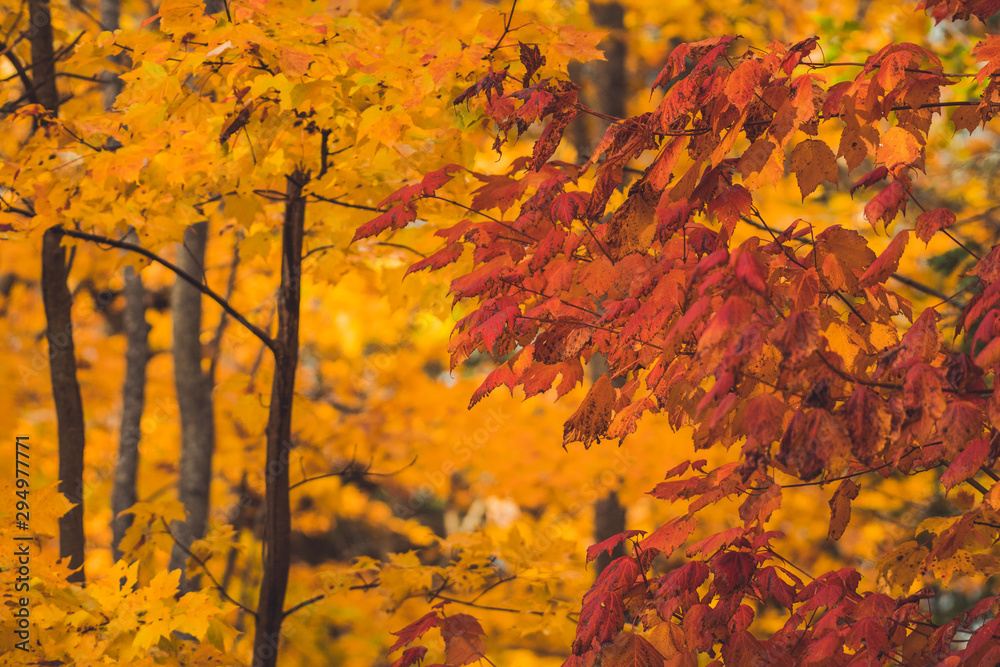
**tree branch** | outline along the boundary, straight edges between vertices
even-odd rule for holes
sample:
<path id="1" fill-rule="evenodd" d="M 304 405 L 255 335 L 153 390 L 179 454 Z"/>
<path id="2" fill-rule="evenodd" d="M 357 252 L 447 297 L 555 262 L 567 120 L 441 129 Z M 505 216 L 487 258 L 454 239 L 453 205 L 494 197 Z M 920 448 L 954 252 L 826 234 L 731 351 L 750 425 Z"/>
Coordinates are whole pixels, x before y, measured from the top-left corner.
<path id="1" fill-rule="evenodd" d="M 152 252 L 135 244 L 117 240 L 107 237 L 74 230 L 58 229 L 56 233 L 78 239 L 90 241 L 129 251 L 135 252 L 165 267 L 190 284 L 217 303 L 220 307 L 257 337 L 273 352 L 275 348 L 274 340 L 262 330 L 248 321 L 244 316 L 237 311 L 222 297 L 210 288 L 185 272 L 175 265 Z"/>

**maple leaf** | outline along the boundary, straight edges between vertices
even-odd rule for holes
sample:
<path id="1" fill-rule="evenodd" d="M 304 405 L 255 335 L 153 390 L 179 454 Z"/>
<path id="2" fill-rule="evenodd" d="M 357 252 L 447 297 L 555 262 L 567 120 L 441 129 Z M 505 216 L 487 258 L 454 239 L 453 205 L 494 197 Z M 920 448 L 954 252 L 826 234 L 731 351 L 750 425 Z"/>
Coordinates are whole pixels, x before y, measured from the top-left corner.
<path id="1" fill-rule="evenodd" d="M 601 553 L 606 551 L 609 557 L 616 546 L 638 535 L 645 535 L 647 531 L 635 530 L 629 530 L 609 538 L 587 548 L 586 561 L 588 563 L 598 558 Z"/>
<path id="2" fill-rule="evenodd" d="M 581 655 L 589 649 L 595 641 L 599 644 L 610 641 L 621 631 L 625 620 L 623 604 L 620 595 L 612 590 L 600 589 L 595 589 L 588 591 L 584 598 L 575 638 L 572 645 L 573 654 Z"/>
<path id="3" fill-rule="evenodd" d="M 508 361 L 491 372 L 476 391 L 473 393 L 468 406 L 470 409 L 483 398 L 492 392 L 493 390 L 502 385 L 507 386 L 509 390 L 513 393 L 513 389 L 518 379 L 510 367 Z"/>
<path id="4" fill-rule="evenodd" d="M 693 210 L 686 198 L 666 206 L 660 206 L 656 207 L 657 227 L 655 237 L 661 244 L 665 244 L 680 230 L 684 227 L 691 217 Z"/>
<path id="5" fill-rule="evenodd" d="M 716 555 L 711 562 L 715 577 L 714 582 L 716 589 L 721 595 L 726 596 L 748 584 L 752 579 L 755 568 L 754 556 L 746 552 L 737 550 L 729 550 Z"/>
<path id="6" fill-rule="evenodd" d="M 509 73 L 509 65 L 502 70 L 492 71 L 487 74 L 461 94 L 454 100 L 453 104 L 459 104 L 468 100 L 478 95 L 482 92 L 485 92 L 487 99 L 491 99 L 492 93 L 502 97 L 504 93 L 503 84 Z"/>
<path id="7" fill-rule="evenodd" d="M 769 566 L 756 570 L 754 584 L 760 592 L 761 598 L 773 597 L 776 601 L 787 609 L 792 609 L 796 596 L 795 586 L 783 580 L 774 566 Z"/>
<path id="8" fill-rule="evenodd" d="M 884 179 L 888 176 L 888 168 L 884 165 L 876 168 L 857 181 L 856 183 L 851 186 L 850 190 L 851 196 L 858 188 L 866 188 Z"/>
<path id="9" fill-rule="evenodd" d="M 541 53 L 540 48 L 536 45 L 528 45 L 522 42 L 518 42 L 520 61 L 525 68 L 525 74 L 522 83 L 523 87 L 528 87 L 531 78 L 534 76 L 535 72 L 545 64 L 545 58 Z"/>
<path id="10" fill-rule="evenodd" d="M 941 476 L 941 484 L 949 491 L 959 484 L 975 476 L 982 466 L 990 452 L 990 438 L 980 436 L 974 439 L 959 453 Z"/>
<path id="11" fill-rule="evenodd" d="M 484 632 L 477 619 L 467 614 L 454 614 L 440 619 L 440 630 L 445 643 L 446 664 L 459 666 L 482 660 L 485 654 Z"/>
<path id="12" fill-rule="evenodd" d="M 815 350 L 819 339 L 819 319 L 815 312 L 797 311 L 792 313 L 780 324 L 774 329 L 771 339 L 782 354 L 785 363 L 790 367 L 796 367 L 803 361 Z"/>
<path id="13" fill-rule="evenodd" d="M 760 83 L 764 73 L 763 68 L 759 60 L 753 57 L 748 57 L 740 62 L 727 79 L 725 89 L 725 95 L 733 105 L 739 108 L 743 107 L 753 98 L 755 90 Z"/>
<path id="14" fill-rule="evenodd" d="M 841 483 L 829 501 L 831 515 L 828 533 L 828 538 L 832 540 L 840 540 L 851 518 L 851 501 L 858 496 L 860 489 L 856 483 L 848 479 Z"/>
<path id="15" fill-rule="evenodd" d="M 918 218 L 915 224 L 916 236 L 927 244 L 935 232 L 953 226 L 956 221 L 956 216 L 952 211 L 943 208 L 939 208 L 922 213 Z"/>
<path id="16" fill-rule="evenodd" d="M 732 635 L 722 646 L 722 652 L 727 664 L 751 667 L 762 667 L 770 662 L 765 658 L 767 654 L 761 642 L 745 629 Z"/>
<path id="17" fill-rule="evenodd" d="M 730 234 L 740 217 L 750 214 L 752 206 L 752 199 L 750 194 L 742 185 L 735 185 L 724 190 L 717 196 L 709 201 L 707 205 L 707 210 L 710 215 L 717 217 L 720 223 Z"/>
<path id="18" fill-rule="evenodd" d="M 663 553 L 665 557 L 669 557 L 676 549 L 688 539 L 698 525 L 693 515 L 686 515 L 672 520 L 660 526 L 639 543 L 643 550 L 656 549 Z"/>
<path id="19" fill-rule="evenodd" d="M 885 420 L 881 414 L 882 405 L 876 393 L 864 385 L 858 385 L 854 390 L 842 409 L 846 429 L 852 445 L 852 453 L 862 462 L 870 464 L 879 452 L 884 438 L 884 430 Z"/>
<path id="20" fill-rule="evenodd" d="M 823 180 L 836 185 L 839 179 L 839 171 L 834 153 L 825 142 L 818 140 L 806 140 L 798 144 L 792 152 L 790 160 L 791 170 L 796 176 L 802 199 L 814 191 Z"/>
<path id="21" fill-rule="evenodd" d="M 419 619 L 411 623 L 399 631 L 390 633 L 398 637 L 397 641 L 389 648 L 389 654 L 404 646 L 411 643 L 432 628 L 437 626 L 441 623 L 442 619 L 435 610 L 426 614 Z"/>
<path id="22" fill-rule="evenodd" d="M 900 165 L 914 165 L 923 162 L 923 141 L 905 128 L 896 125 L 884 134 L 876 154 L 876 159 L 892 171 Z"/>
<path id="23" fill-rule="evenodd" d="M 622 633 L 615 638 L 614 642 L 603 648 L 601 656 L 601 667 L 663 667 L 665 658 L 650 642 L 641 636 L 633 633 Z"/>
<path id="24" fill-rule="evenodd" d="M 976 61 L 985 61 L 986 63 L 978 72 L 976 75 L 977 82 L 982 85 L 986 78 L 992 76 L 1000 67 L 1000 36 L 994 35 L 988 35 L 982 40 L 972 49 L 971 54 L 976 57 Z"/>
<path id="25" fill-rule="evenodd" d="M 905 205 L 909 197 L 909 189 L 899 180 L 894 180 L 865 206 L 864 213 L 865 217 L 875 230 L 876 221 L 882 220 L 886 229 L 901 209 L 905 209 Z"/>
<path id="26" fill-rule="evenodd" d="M 897 269 L 909 237 L 909 230 L 901 230 L 893 239 L 883 252 L 871 265 L 860 278 L 859 283 L 861 287 L 869 287 L 876 284 L 885 282 Z"/>
<path id="27" fill-rule="evenodd" d="M 698 554 L 706 554 L 711 555 L 720 550 L 730 546 L 735 542 L 745 536 L 747 532 L 746 528 L 736 527 L 709 536 L 702 540 L 690 546 L 685 553 L 689 558 L 693 557 Z"/>
<path id="28" fill-rule="evenodd" d="M 814 478 L 821 473 L 832 456 L 847 449 L 846 439 L 841 426 L 825 409 L 798 410 L 793 417 L 782 438 L 775 461 L 787 466 L 802 479 L 807 481 Z"/>
<path id="29" fill-rule="evenodd" d="M 565 423 L 564 427 L 563 444 L 564 449 L 569 443 L 576 441 L 582 442 L 587 449 L 594 442 L 598 442 L 605 433 L 610 423 L 614 404 L 616 397 L 616 391 L 607 375 L 602 375 L 592 386 L 576 411 Z"/>
<path id="30" fill-rule="evenodd" d="M 410 223 L 416 220 L 416 211 L 413 207 L 406 205 L 398 205 L 386 212 L 357 228 L 352 239 L 352 243 L 362 239 L 377 235 L 387 229 L 401 229 Z"/>
<path id="31" fill-rule="evenodd" d="M 484 210 L 491 208 L 498 208 L 502 213 L 510 209 L 514 202 L 522 196 L 528 184 L 527 179 L 515 179 L 505 175 L 491 176 L 476 175 L 477 179 L 485 183 L 475 191 L 472 203 L 473 209 Z"/>
<path id="32" fill-rule="evenodd" d="M 427 648 L 422 646 L 407 648 L 398 659 L 392 663 L 391 667 L 411 667 L 422 662 L 426 655 Z"/>

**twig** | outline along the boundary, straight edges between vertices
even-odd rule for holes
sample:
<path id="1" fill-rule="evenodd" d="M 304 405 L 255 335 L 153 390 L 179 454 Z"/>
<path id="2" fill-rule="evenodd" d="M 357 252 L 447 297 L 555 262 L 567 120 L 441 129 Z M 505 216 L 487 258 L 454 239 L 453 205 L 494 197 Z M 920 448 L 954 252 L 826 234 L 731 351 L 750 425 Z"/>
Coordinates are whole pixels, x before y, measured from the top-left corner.
<path id="1" fill-rule="evenodd" d="M 160 520 L 164 528 L 175 544 L 187 554 L 191 558 L 198 562 L 204 572 L 212 581 L 214 585 L 219 591 L 224 598 L 245 612 L 256 617 L 256 612 L 243 605 L 228 594 L 228 593 L 215 578 L 213 574 L 209 571 L 205 562 L 191 551 L 188 547 L 184 546 L 173 534 L 164 518 L 160 516 Z"/>
<path id="2" fill-rule="evenodd" d="M 275 343 L 265 332 L 251 323 L 241 314 L 237 311 L 223 298 L 210 288 L 175 265 L 152 252 L 135 244 L 98 235 L 74 230 L 69 230 L 60 227 L 55 230 L 58 234 L 135 252 L 165 267 L 190 284 L 217 303 L 226 312 L 246 328 L 265 344 L 271 351 L 275 353 Z"/>

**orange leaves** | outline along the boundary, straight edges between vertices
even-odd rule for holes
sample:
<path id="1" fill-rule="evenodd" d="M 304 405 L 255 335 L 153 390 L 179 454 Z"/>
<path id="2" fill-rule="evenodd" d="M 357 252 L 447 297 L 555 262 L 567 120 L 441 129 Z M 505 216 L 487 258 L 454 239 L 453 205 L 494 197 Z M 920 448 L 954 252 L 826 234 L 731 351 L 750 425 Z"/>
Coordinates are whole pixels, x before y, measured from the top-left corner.
<path id="1" fill-rule="evenodd" d="M 909 230 L 902 230 L 895 236 L 886 249 L 871 265 L 860 278 L 859 285 L 864 288 L 877 284 L 885 282 L 897 269 L 909 237 Z"/>
<path id="2" fill-rule="evenodd" d="M 865 217 L 874 229 L 878 221 L 882 221 L 886 230 L 900 210 L 904 209 L 910 194 L 909 186 L 900 180 L 892 180 L 889 185 L 880 192 L 865 206 L 864 213 Z"/>
<path id="3" fill-rule="evenodd" d="M 356 229 L 352 242 L 379 234 L 388 229 L 401 229 L 416 219 L 416 209 L 408 205 L 398 205 L 361 226 Z"/>
<path id="4" fill-rule="evenodd" d="M 783 436 L 775 460 L 788 468 L 790 472 L 807 481 L 816 477 L 823 471 L 830 460 L 843 456 L 850 448 L 841 424 L 826 410 L 821 408 L 796 411 Z"/>
<path id="5" fill-rule="evenodd" d="M 644 535 L 646 531 L 632 530 L 611 537 L 597 544 L 588 547 L 586 555 L 586 562 L 589 563 L 599 557 L 602 552 L 606 552 L 609 556 L 615 548 L 620 544 L 638 535 Z M 638 571 L 636 571 L 634 576 L 638 576 Z"/>
<path id="6" fill-rule="evenodd" d="M 918 218 L 915 224 L 915 228 L 916 236 L 926 244 L 937 231 L 951 227 L 956 221 L 956 215 L 950 210 L 943 208 L 939 208 L 922 213 Z"/>
<path id="7" fill-rule="evenodd" d="M 766 280 L 762 268 L 755 258 L 752 252 L 746 250 L 736 255 L 735 270 L 735 277 L 756 293 L 762 295 L 766 294 L 767 290 Z"/>
<path id="8" fill-rule="evenodd" d="M 592 443 L 597 442 L 602 438 L 611 422 L 612 413 L 617 395 L 616 391 L 606 373 L 594 383 L 576 411 L 566 422 L 564 427 L 563 444 L 564 449 L 571 442 L 582 442 L 587 449 Z"/>
<path id="9" fill-rule="evenodd" d="M 651 643 L 642 636 L 630 632 L 620 634 L 612 643 L 603 650 L 600 665 L 609 667 L 660 667 L 665 664 L 664 658 Z"/>
<path id="10" fill-rule="evenodd" d="M 948 491 L 968 479 L 974 477 L 986 460 L 990 452 L 990 442 L 988 437 L 977 437 L 961 450 L 942 475 L 941 483 Z"/>
<path id="11" fill-rule="evenodd" d="M 594 645 L 598 646 L 615 638 L 622 629 L 624 622 L 624 610 L 620 593 L 610 590 L 593 589 L 585 595 L 575 638 L 572 645 L 573 654 L 581 655 L 591 649 Z"/>
<path id="12" fill-rule="evenodd" d="M 816 313 L 798 311 L 788 316 L 774 331 L 772 335 L 772 341 L 781 352 L 787 365 L 791 367 L 799 366 L 816 348 L 819 337 L 819 319 Z"/>
<path id="13" fill-rule="evenodd" d="M 887 415 L 877 394 L 866 386 L 859 385 L 854 390 L 842 409 L 845 426 L 852 446 L 852 453 L 862 462 L 870 464 L 880 452 L 884 441 L 887 419 Z"/>
<path id="14" fill-rule="evenodd" d="M 876 159 L 893 172 L 900 166 L 906 166 L 923 165 L 923 141 L 912 132 L 899 126 L 891 128 L 883 135 L 876 154 Z"/>
<path id="15" fill-rule="evenodd" d="M 656 549 L 663 553 L 665 557 L 671 556 L 690 536 L 696 528 L 697 524 L 696 518 L 692 515 L 686 515 L 670 521 L 660 526 L 647 537 L 640 542 L 640 546 L 644 549 Z"/>
<path id="16" fill-rule="evenodd" d="M 839 178 L 836 157 L 828 145 L 824 141 L 810 139 L 799 143 L 791 153 L 791 169 L 796 177 L 802 198 L 813 192 L 819 185 L 824 180 L 836 185 Z"/>
<path id="17" fill-rule="evenodd" d="M 851 518 L 851 501 L 858 496 L 860 489 L 854 481 L 847 479 L 840 484 L 829 502 L 831 511 L 831 516 L 828 534 L 828 538 L 832 540 L 840 540 Z"/>
<path id="18" fill-rule="evenodd" d="M 971 51 L 972 55 L 975 56 L 977 61 L 985 63 L 976 75 L 977 82 L 982 85 L 986 78 L 991 76 L 1000 69 L 1000 36 L 994 35 L 987 35 L 986 38 L 979 42 Z"/>
<path id="19" fill-rule="evenodd" d="M 730 102 L 738 108 L 742 108 L 753 98 L 755 89 L 759 85 L 764 74 L 761 63 L 755 58 L 751 57 L 741 60 L 727 80 L 724 91 Z"/>
<path id="20" fill-rule="evenodd" d="M 483 637 L 485 633 L 477 620 L 468 614 L 457 614 L 446 616 L 442 612 L 434 611 L 429 613 L 398 631 L 392 633 L 399 638 L 388 651 L 391 653 L 415 641 L 431 629 L 435 627 L 439 628 L 445 643 L 446 660 L 448 665 L 460 666 L 481 660 L 484 656 L 485 648 Z M 426 652 L 425 647 L 412 647 L 407 649 L 393 665 L 404 667 L 415 664 L 422 659 Z"/>
<path id="21" fill-rule="evenodd" d="M 708 213 L 718 218 L 721 225 L 731 234 L 737 222 L 741 217 L 749 214 L 752 207 L 752 199 L 750 194 L 742 185 L 735 185 L 725 189 L 708 203 L 707 208 Z"/>

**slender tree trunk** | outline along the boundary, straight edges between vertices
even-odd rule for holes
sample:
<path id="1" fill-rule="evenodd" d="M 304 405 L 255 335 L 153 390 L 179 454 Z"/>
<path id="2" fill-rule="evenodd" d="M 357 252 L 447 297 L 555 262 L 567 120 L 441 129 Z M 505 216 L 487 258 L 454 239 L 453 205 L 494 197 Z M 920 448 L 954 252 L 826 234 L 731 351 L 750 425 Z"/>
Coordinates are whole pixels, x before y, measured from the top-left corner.
<path id="1" fill-rule="evenodd" d="M 141 421 L 144 410 L 144 392 L 146 376 L 146 368 L 149 356 L 148 341 L 149 326 L 145 317 L 145 292 L 141 279 L 132 267 L 125 267 L 125 292 L 124 331 L 126 338 L 126 370 L 123 391 L 123 400 L 118 461 L 116 465 L 111 496 L 113 541 L 112 547 L 115 560 L 119 560 L 123 555 L 119 547 L 126 531 L 132 523 L 132 514 L 121 514 L 137 502 L 136 485 L 138 461 L 138 446 L 141 436 Z"/>
<path id="2" fill-rule="evenodd" d="M 47 337 L 59 443 L 59 489 L 74 506 L 60 518 L 60 557 L 69 558 L 69 566 L 75 570 L 69 577 L 70 582 L 85 584 L 84 560 L 85 540 L 83 525 L 83 462 L 85 438 L 84 419 L 77 372 L 71 315 L 72 299 L 67 283 L 68 274 L 65 249 L 61 245 L 60 227 L 56 226 L 44 232 L 42 254 L 42 292 L 47 324 Z M 50 112 L 57 114 L 59 105 L 56 84 L 52 25 L 48 0 L 28 0 L 32 60 L 32 90 L 26 92 Z"/>
<path id="3" fill-rule="evenodd" d="M 173 352 L 176 390 L 181 422 L 182 439 L 180 460 L 179 499 L 185 507 L 188 516 L 184 522 L 175 522 L 172 531 L 177 541 L 171 555 L 170 568 L 183 570 L 187 559 L 187 551 L 193 541 L 204 536 L 208 512 L 214 442 L 214 418 L 211 387 L 202 367 L 201 323 L 202 319 L 201 291 L 178 277 L 172 291 L 173 337 Z M 202 277 L 207 233 L 207 222 L 192 224 L 185 232 L 183 245 L 179 248 L 177 264 L 184 272 L 196 277 Z M 182 591 L 191 590 L 197 583 L 182 576 Z"/>
<path id="4" fill-rule="evenodd" d="M 120 27 L 121 0 L 99 0 L 100 21 L 103 29 L 112 32 Z M 104 102 L 105 109 L 112 107 L 123 85 L 119 77 L 113 72 L 105 71 L 102 76 L 105 82 L 103 86 Z M 122 55 L 109 57 L 111 61 L 117 63 L 123 62 L 127 57 L 123 51 Z"/>
<path id="5" fill-rule="evenodd" d="M 76 571 L 69 576 L 70 582 L 85 584 L 85 576 L 83 567 L 85 539 L 83 520 L 83 477 L 85 433 L 82 403 L 78 381 L 71 316 L 72 298 L 67 285 L 66 251 L 61 245 L 61 235 L 58 228 L 50 228 L 43 234 L 42 265 L 42 292 L 46 318 L 51 376 L 58 428 L 59 452 L 59 491 L 75 506 L 59 519 L 60 535 L 60 557 L 69 559 L 69 567 Z"/>
<path id="6" fill-rule="evenodd" d="M 32 68 L 32 77 L 35 99 L 48 110 L 54 113 L 58 111 L 58 95 L 56 85 L 53 37 L 49 0 L 28 0 L 30 25 L 29 32 L 31 44 Z"/>
<path id="7" fill-rule="evenodd" d="M 591 2 L 591 16 L 598 27 L 609 30 L 609 35 L 599 44 L 605 55 L 605 61 L 599 61 L 592 64 L 593 68 L 597 111 L 621 118 L 626 116 L 626 104 L 628 96 L 628 86 L 626 62 L 626 44 L 623 37 L 625 8 L 619 2 L 604 3 Z"/>
<path id="8" fill-rule="evenodd" d="M 298 360 L 301 263 L 305 210 L 302 188 L 309 175 L 297 171 L 287 179 L 285 215 L 283 226 L 281 279 L 278 295 L 278 329 L 275 344 L 275 365 L 266 435 L 266 468 L 265 521 L 263 545 L 263 577 L 257 611 L 253 656 L 253 667 L 273 667 L 277 661 L 289 564 L 288 544 L 291 536 L 288 469 L 291 444 L 291 424 L 295 378 Z"/>

